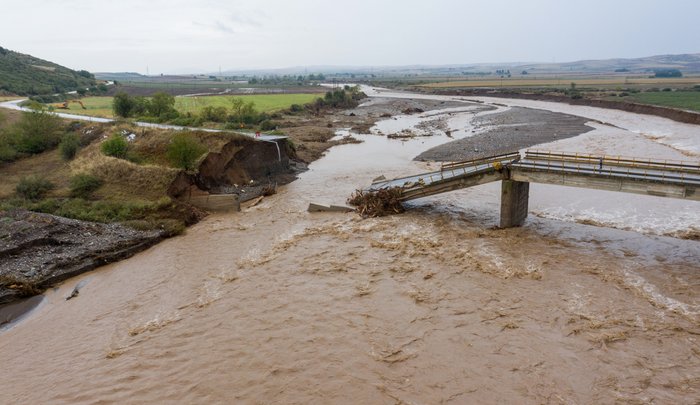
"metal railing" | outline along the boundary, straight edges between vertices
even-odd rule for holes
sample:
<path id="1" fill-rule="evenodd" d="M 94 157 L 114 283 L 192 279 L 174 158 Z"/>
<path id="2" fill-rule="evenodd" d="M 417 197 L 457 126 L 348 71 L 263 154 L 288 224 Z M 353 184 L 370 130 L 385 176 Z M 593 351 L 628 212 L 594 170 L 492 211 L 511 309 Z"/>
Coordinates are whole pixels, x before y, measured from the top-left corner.
<path id="1" fill-rule="evenodd" d="M 455 181 L 483 174 L 503 173 L 503 169 L 542 171 L 565 174 L 576 174 L 648 181 L 696 187 L 700 186 L 700 163 L 672 160 L 657 160 L 618 156 L 527 150 L 522 160 L 520 153 L 516 152 L 465 161 L 445 163 L 436 171 L 373 183 L 369 190 L 398 187 L 402 188 L 402 193 L 410 199 L 422 194 L 432 194 L 444 192 L 440 190 L 454 189 Z"/>
<path id="2" fill-rule="evenodd" d="M 634 179 L 650 180 L 697 186 L 700 182 L 700 165 L 688 162 L 673 160 L 658 160 L 634 158 L 618 156 L 597 155 L 559 152 L 526 151 L 524 159 L 514 164 L 514 167 L 527 167 L 532 169 L 562 172 L 571 172 L 592 175 L 601 175 L 611 177 L 623 177 Z"/>
<path id="3" fill-rule="evenodd" d="M 572 162 L 582 163 L 610 165 L 621 167 L 627 167 L 636 169 L 640 169 L 681 172 L 698 175 L 700 175 L 700 162 L 696 163 L 686 161 L 674 160 L 655 160 L 621 156 L 599 155 L 559 152 L 529 150 L 525 152 L 525 159 L 538 160 L 546 160 Z"/>

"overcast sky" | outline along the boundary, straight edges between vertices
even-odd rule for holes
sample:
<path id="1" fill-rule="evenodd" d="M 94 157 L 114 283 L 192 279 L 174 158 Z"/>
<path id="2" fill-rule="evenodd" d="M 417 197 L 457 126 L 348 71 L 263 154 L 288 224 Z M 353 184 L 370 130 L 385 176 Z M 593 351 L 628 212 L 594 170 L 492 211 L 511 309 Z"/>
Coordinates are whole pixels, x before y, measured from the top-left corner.
<path id="1" fill-rule="evenodd" d="M 371 66 L 419 64 L 457 64 L 524 61 L 553 62 L 700 52 L 700 0 L 431 0 L 413 1 L 357 0 L 345 1 L 293 0 L 0 0 L 0 46 L 39 57 L 73 68 L 94 71 L 129 71 L 157 73 L 214 72 L 223 69 L 271 68 L 320 65 Z"/>

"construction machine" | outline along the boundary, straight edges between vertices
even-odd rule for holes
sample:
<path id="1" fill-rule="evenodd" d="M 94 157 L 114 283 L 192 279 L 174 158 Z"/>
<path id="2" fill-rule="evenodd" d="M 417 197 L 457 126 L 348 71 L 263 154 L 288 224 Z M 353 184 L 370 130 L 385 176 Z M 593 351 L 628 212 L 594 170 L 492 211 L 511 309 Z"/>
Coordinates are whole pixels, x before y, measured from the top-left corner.
<path id="1" fill-rule="evenodd" d="M 81 100 L 67 100 L 62 103 L 53 106 L 57 109 L 69 109 L 69 104 L 72 103 L 79 103 L 83 110 L 87 109 Z"/>

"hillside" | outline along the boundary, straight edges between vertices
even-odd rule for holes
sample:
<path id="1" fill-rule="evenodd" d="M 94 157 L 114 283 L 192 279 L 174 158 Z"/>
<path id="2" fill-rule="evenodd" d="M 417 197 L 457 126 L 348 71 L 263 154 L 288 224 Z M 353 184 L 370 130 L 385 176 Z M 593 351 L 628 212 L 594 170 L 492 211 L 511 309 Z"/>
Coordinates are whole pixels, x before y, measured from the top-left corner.
<path id="1" fill-rule="evenodd" d="M 51 62 L 28 55 L 16 52 L 0 47 L 0 94 L 7 93 L 30 96 L 34 95 L 60 93 L 77 90 L 79 88 L 86 88 L 95 86 L 95 80 L 93 75 L 86 71 L 75 71 Z"/>
<path id="2" fill-rule="evenodd" d="M 637 73 L 643 73 L 652 71 L 658 69 L 678 69 L 685 73 L 695 73 L 700 72 L 700 54 L 680 54 L 678 55 L 660 55 L 647 57 L 624 59 L 587 60 L 556 64 L 557 63 L 533 64 L 524 64 L 517 66 L 520 68 L 555 72 L 560 71 L 596 73 L 611 72 L 615 70 L 626 69 L 630 72 Z"/>
<path id="3" fill-rule="evenodd" d="M 700 72 L 700 53 L 693 54 L 661 55 L 635 58 L 624 58 L 593 60 L 583 60 L 558 63 L 512 61 L 514 62 L 484 63 L 472 63 L 441 65 L 368 66 L 307 66 L 276 69 L 235 69 L 223 71 L 224 76 L 236 76 L 245 75 L 254 76 L 277 75 L 296 75 L 308 72 L 323 73 L 326 77 L 331 79 L 337 76 L 349 76 L 353 78 L 378 77 L 392 77 L 413 75 L 422 76 L 455 76 L 461 73 L 467 76 L 481 76 L 500 70 L 509 70 L 517 74 L 526 69 L 532 74 L 548 74 L 579 73 L 590 74 L 613 73 L 621 68 L 633 73 L 649 73 L 656 69 L 679 69 L 685 74 Z"/>

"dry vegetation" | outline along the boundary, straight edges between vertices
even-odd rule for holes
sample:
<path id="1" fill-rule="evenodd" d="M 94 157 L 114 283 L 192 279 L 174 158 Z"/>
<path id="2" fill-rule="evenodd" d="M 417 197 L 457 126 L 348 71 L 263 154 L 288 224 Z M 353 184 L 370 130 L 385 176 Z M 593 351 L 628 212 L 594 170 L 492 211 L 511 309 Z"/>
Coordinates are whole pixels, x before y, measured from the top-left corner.
<path id="1" fill-rule="evenodd" d="M 377 191 L 369 192 L 368 191 L 358 190 L 348 199 L 348 203 L 357 207 L 357 210 L 362 217 L 376 217 L 394 214 L 402 213 L 404 209 L 400 201 L 401 189 L 397 187 L 388 189 L 381 189 Z"/>
<path id="2" fill-rule="evenodd" d="M 139 229 L 168 229 L 170 233 L 178 233 L 202 214 L 197 210 L 170 198 L 167 191 L 181 169 L 172 166 L 166 155 L 173 131 L 139 128 L 123 124 L 113 124 L 77 125 L 72 129 L 83 142 L 83 146 L 70 162 L 63 159 L 59 150 L 55 148 L 38 154 L 25 156 L 15 161 L 0 164 L 0 209 L 22 208 L 79 219 L 101 222 L 125 222 Z M 44 197 L 37 200 L 29 200 L 17 194 L 17 185 L 31 177 L 38 177 L 51 183 L 53 187 Z M 129 139 L 127 159 L 106 156 L 100 148 L 104 141 L 114 134 Z M 216 151 L 237 135 L 193 132 L 189 134 L 207 149 Z M 99 188 L 77 199 L 71 181 L 78 176 L 89 176 L 98 180 Z"/>

